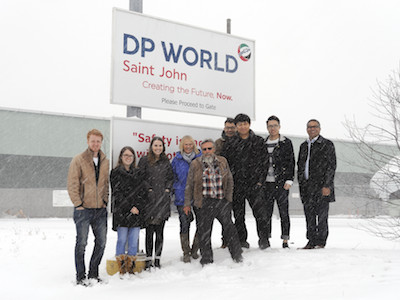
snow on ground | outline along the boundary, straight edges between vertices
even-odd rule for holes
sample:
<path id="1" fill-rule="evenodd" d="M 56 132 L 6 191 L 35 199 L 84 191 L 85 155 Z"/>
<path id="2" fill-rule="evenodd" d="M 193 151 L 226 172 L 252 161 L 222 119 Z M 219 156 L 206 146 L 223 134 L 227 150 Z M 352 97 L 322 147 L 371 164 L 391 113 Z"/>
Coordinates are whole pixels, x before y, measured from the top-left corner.
<path id="1" fill-rule="evenodd" d="M 201 299 L 205 300 L 218 299 L 305 299 L 394 299 L 399 297 L 398 286 L 400 279 L 400 243 L 392 242 L 378 238 L 358 229 L 359 227 L 367 224 L 368 220 L 363 219 L 330 217 L 330 232 L 327 248 L 315 250 L 296 250 L 306 244 L 305 233 L 305 221 L 303 217 L 292 217 L 290 249 L 281 249 L 279 219 L 273 218 L 273 237 L 271 241 L 272 248 L 262 251 L 258 249 L 254 217 L 247 215 L 250 249 L 244 250 L 244 263 L 236 264 L 231 260 L 227 249 L 220 249 L 220 224 L 215 221 L 213 234 L 214 264 L 202 268 L 198 260 L 188 264 L 181 262 L 181 252 L 179 238 L 179 222 L 176 214 L 166 223 L 164 249 L 161 262 L 162 269 L 139 274 L 130 279 L 121 280 L 118 275 L 108 276 L 106 272 L 106 259 L 114 257 L 116 233 L 112 231 L 109 224 L 108 240 L 105 255 L 101 264 L 101 275 L 108 283 L 89 287 L 75 286 L 74 254 L 75 230 L 73 219 L 0 219 L 0 299 L 97 299 L 144 299 Z M 88 261 L 93 247 L 93 237 L 91 233 L 85 257 Z M 144 230 L 141 230 L 140 243 L 144 246 Z"/>

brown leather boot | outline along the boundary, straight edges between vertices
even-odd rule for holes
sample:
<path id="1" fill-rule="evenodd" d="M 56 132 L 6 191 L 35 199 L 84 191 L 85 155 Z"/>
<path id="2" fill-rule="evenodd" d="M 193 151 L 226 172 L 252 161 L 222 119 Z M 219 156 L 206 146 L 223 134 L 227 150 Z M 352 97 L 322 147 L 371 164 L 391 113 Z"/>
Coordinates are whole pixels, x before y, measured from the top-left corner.
<path id="1" fill-rule="evenodd" d="M 126 262 L 127 260 L 126 267 L 126 271 L 130 274 L 134 274 L 134 271 L 133 271 L 135 267 L 136 256 L 131 255 L 127 255 L 127 257 Z"/>
<path id="2" fill-rule="evenodd" d="M 191 249 L 190 248 L 189 237 L 189 233 L 183 233 L 185 234 L 181 234 L 180 237 L 181 245 L 183 253 L 183 259 L 184 263 L 190 263 L 190 253 Z"/>

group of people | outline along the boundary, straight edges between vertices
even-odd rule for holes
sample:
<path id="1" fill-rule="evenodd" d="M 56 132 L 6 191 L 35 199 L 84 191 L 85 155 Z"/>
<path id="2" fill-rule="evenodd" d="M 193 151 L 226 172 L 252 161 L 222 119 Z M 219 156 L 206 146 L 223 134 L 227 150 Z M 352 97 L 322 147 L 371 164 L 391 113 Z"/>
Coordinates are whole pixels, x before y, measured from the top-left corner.
<path id="1" fill-rule="evenodd" d="M 245 205 L 247 200 L 252 210 L 256 223 L 258 238 L 258 246 L 262 249 L 270 248 L 271 226 L 271 220 L 275 202 L 277 203 L 281 224 L 282 248 L 289 248 L 290 230 L 289 206 L 288 195 L 293 184 L 295 172 L 295 160 L 293 146 L 290 139 L 280 134 L 280 119 L 274 115 L 269 117 L 266 122 L 268 136 L 264 139 L 256 134 L 250 129 L 251 121 L 247 115 L 239 114 L 233 119 L 228 118 L 225 122 L 225 127 L 221 138 L 216 141 L 218 153 L 226 158 L 234 178 L 233 207 L 234 220 L 240 243 L 242 248 L 250 248 L 247 239 L 247 230 L 245 222 Z M 308 139 L 300 145 L 297 163 L 297 176 L 299 184 L 300 196 L 303 205 L 306 218 L 308 243 L 302 249 L 324 248 L 328 237 L 328 220 L 329 202 L 335 202 L 334 189 L 334 178 L 336 167 L 336 157 L 334 144 L 320 135 L 320 124 L 318 120 L 312 119 L 307 122 Z M 224 232 L 223 235 L 223 248 L 224 246 Z"/>
<path id="2" fill-rule="evenodd" d="M 88 150 L 74 157 L 71 163 L 68 176 L 68 191 L 74 207 L 74 220 L 77 232 L 75 251 L 76 281 L 80 285 L 87 285 L 87 279 L 101 281 L 98 268 L 105 249 L 107 228 L 107 207 L 110 181 L 111 185 L 111 211 L 113 215 L 113 230 L 117 231 L 116 259 L 121 274 L 134 272 L 140 228 L 145 228 L 146 269 L 154 267 L 159 268 L 163 245 L 163 235 L 165 223 L 171 215 L 170 206 L 172 197 L 179 213 L 180 229 L 180 240 L 185 264 L 198 257 L 200 252 L 202 266 L 213 263 L 211 237 L 214 218 L 222 224 L 222 248 L 228 248 L 234 262 L 243 262 L 242 248 L 250 248 L 245 220 L 246 198 L 250 206 L 256 221 L 259 249 L 270 248 L 271 220 L 275 201 L 277 203 L 281 220 L 282 248 L 289 248 L 290 230 L 289 205 L 288 196 L 295 176 L 295 158 L 291 140 L 280 134 L 280 119 L 275 116 L 268 117 L 266 123 L 269 134 L 265 140 L 250 129 L 251 121 L 247 115 L 239 114 L 233 119 L 228 117 L 220 139 L 216 141 L 209 139 L 203 140 L 199 150 L 192 136 L 186 135 L 180 140 L 179 149 L 171 164 L 165 153 L 165 146 L 161 137 L 155 137 L 151 140 L 148 155 L 141 158 L 137 165 L 134 149 L 128 146 L 121 149 L 116 167 L 108 175 L 109 161 L 100 149 L 103 137 L 100 131 L 93 129 L 87 133 Z M 334 144 L 320 135 L 320 123 L 314 119 L 307 122 L 308 139 L 301 144 L 297 164 L 297 176 L 306 219 L 308 244 L 302 249 L 324 248 L 328 237 L 328 220 L 329 202 L 335 201 L 334 192 L 334 178 L 336 166 L 336 158 Z M 84 256 L 90 226 L 95 237 L 95 245 L 86 278 Z M 196 228 L 193 243 L 190 242 L 190 225 L 195 220 Z"/>

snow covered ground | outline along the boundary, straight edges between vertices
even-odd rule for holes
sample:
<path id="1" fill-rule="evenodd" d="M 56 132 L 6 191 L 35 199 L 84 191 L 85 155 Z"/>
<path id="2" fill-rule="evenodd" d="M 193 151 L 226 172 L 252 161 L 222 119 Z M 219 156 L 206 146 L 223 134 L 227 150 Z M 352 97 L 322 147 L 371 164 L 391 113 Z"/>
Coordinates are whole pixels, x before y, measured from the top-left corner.
<path id="1" fill-rule="evenodd" d="M 164 249 L 162 259 L 162 269 L 138 274 L 131 279 L 121 280 L 118 275 L 108 276 L 106 272 L 106 259 L 113 257 L 117 235 L 109 228 L 107 247 L 101 266 L 101 275 L 108 283 L 89 287 L 75 286 L 74 254 L 75 232 L 73 219 L 0 219 L 0 298 L 5 300 L 12 299 L 144 299 L 231 299 L 399 299 L 400 265 L 400 243 L 392 242 L 378 238 L 358 229 L 369 221 L 364 219 L 330 217 L 330 232 L 327 248 L 315 250 L 296 250 L 306 244 L 305 233 L 305 221 L 303 217 L 292 217 L 290 249 L 281 249 L 279 219 L 273 218 L 273 237 L 271 241 L 272 248 L 262 251 L 258 249 L 254 218 L 248 214 L 247 221 L 251 248 L 244 251 L 244 263 L 236 264 L 231 260 L 227 249 L 220 249 L 220 224 L 215 221 L 213 234 L 214 264 L 203 268 L 197 260 L 188 265 L 180 261 L 181 253 L 179 238 L 179 222 L 175 214 L 166 224 Z M 92 252 L 93 239 L 92 234 L 87 249 L 87 260 Z M 140 238 L 141 246 L 145 242 L 143 229 Z"/>

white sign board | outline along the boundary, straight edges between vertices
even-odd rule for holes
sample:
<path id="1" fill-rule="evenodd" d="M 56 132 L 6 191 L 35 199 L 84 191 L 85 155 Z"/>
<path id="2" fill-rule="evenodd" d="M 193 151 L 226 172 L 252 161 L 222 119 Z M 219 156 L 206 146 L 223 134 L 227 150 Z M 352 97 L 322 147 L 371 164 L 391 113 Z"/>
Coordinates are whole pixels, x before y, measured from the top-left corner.
<path id="1" fill-rule="evenodd" d="M 255 62 L 254 57 L 255 45 L 254 41 L 147 16 L 129 11 L 113 8 L 113 23 L 111 97 L 111 104 L 124 104 L 130 106 L 135 106 L 230 117 L 240 113 L 244 113 L 255 119 Z"/>
<path id="2" fill-rule="evenodd" d="M 222 129 L 204 128 L 187 125 L 187 126 L 172 124 L 147 121 L 132 119 L 112 118 L 112 128 L 111 132 L 112 136 L 112 167 L 115 167 L 117 162 L 120 151 L 124 146 L 130 146 L 136 151 L 137 164 L 142 156 L 147 155 L 151 140 L 155 136 L 161 137 L 164 141 L 166 148 L 166 154 L 171 161 L 175 156 L 177 151 L 179 151 L 179 143 L 182 137 L 186 135 L 192 136 L 200 149 L 201 141 L 207 138 L 218 139 L 221 135 Z"/>

